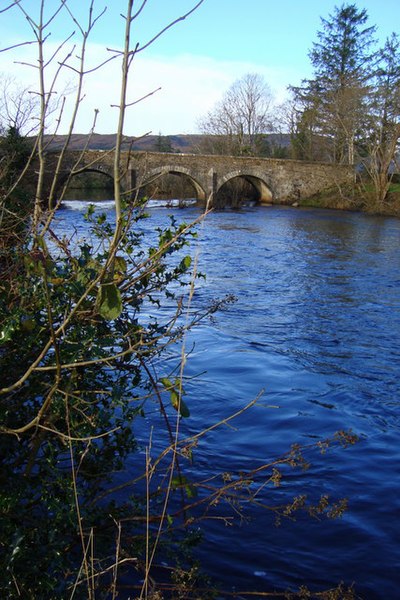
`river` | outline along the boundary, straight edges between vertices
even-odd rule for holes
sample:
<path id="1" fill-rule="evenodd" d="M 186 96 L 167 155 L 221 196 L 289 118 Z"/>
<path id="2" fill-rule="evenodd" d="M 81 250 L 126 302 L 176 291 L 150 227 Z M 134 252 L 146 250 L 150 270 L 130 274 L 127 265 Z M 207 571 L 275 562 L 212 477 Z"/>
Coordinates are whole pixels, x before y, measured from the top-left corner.
<path id="1" fill-rule="evenodd" d="M 207 536 L 198 553 L 210 573 L 228 590 L 295 590 L 304 584 L 315 590 L 334 587 L 339 583 L 354 584 L 359 597 L 370 600 L 399 598 L 400 570 L 400 393 L 400 220 L 347 212 L 272 206 L 211 213 L 200 228 L 197 247 L 200 269 L 207 274 L 206 281 L 200 281 L 192 302 L 199 306 L 230 293 L 238 298 L 192 332 L 186 342 L 191 351 L 186 368 L 186 399 L 192 413 L 185 426 L 193 433 L 238 411 L 263 390 L 257 404 L 239 416 L 232 424 L 209 433 L 194 451 L 194 467 L 199 477 L 220 471 L 234 474 L 256 466 L 288 450 L 293 443 L 310 444 L 333 435 L 338 430 L 351 429 L 361 440 L 349 448 L 333 448 L 325 454 L 311 453 L 308 471 L 289 470 L 280 488 L 269 487 L 262 499 L 273 505 L 305 492 L 315 502 L 323 493 L 334 499 L 346 497 L 350 506 L 340 519 L 318 519 L 301 514 L 276 526 L 272 512 L 249 504 L 245 521 L 229 526 L 216 519 L 206 523 Z M 194 206 L 181 210 L 177 208 L 152 208 L 145 226 L 151 230 L 167 222 L 167 214 L 185 222 L 199 215 L 199 209 Z M 57 218 L 59 231 L 67 232 L 75 228 L 83 236 L 86 225 L 81 217 L 85 203 L 67 203 Z"/>

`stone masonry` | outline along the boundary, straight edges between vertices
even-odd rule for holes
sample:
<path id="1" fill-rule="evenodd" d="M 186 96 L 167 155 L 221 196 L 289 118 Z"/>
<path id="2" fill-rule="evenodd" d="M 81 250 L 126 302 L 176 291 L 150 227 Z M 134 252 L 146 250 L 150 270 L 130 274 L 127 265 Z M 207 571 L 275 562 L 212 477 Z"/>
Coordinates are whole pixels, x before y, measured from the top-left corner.
<path id="1" fill-rule="evenodd" d="M 122 152 L 120 168 L 122 188 L 133 197 L 136 191 L 163 174 L 171 173 L 188 177 L 195 187 L 199 201 L 212 203 L 213 197 L 226 182 L 235 177 L 243 177 L 257 188 L 260 204 L 280 203 L 293 203 L 301 199 L 353 180 L 354 172 L 353 167 L 323 163 L 313 163 L 293 160 L 227 156 L 146 152 Z M 66 153 L 63 169 L 60 173 L 60 185 L 71 170 L 76 173 L 88 170 L 98 171 L 113 178 L 114 151 L 89 150 L 83 153 L 71 150 Z M 49 181 L 53 172 L 58 153 L 52 152 L 47 155 Z"/>

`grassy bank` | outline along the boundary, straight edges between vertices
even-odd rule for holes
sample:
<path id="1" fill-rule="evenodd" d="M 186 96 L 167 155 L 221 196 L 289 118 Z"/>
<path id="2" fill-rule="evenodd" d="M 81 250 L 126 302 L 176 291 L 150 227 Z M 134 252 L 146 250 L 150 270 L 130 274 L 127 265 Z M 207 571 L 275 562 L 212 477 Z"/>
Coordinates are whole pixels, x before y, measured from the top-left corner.
<path id="1" fill-rule="evenodd" d="M 300 199 L 298 205 L 304 207 L 327 208 L 331 209 L 359 211 L 366 212 L 371 214 L 400 217 L 400 183 L 391 184 L 387 197 L 383 202 L 377 203 L 374 198 L 372 190 L 370 186 L 366 184 L 358 184 L 355 186 L 337 187 L 309 197 Z"/>

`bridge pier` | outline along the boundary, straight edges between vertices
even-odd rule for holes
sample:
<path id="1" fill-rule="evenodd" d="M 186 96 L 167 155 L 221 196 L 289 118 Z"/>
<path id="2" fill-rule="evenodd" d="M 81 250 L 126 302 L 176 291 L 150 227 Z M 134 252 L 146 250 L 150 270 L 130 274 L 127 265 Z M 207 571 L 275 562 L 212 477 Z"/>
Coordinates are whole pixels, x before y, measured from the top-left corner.
<path id="1" fill-rule="evenodd" d="M 206 193 L 207 194 L 206 201 L 212 207 L 214 199 L 218 189 L 218 176 L 214 168 L 211 167 L 207 175 L 208 183 Z"/>

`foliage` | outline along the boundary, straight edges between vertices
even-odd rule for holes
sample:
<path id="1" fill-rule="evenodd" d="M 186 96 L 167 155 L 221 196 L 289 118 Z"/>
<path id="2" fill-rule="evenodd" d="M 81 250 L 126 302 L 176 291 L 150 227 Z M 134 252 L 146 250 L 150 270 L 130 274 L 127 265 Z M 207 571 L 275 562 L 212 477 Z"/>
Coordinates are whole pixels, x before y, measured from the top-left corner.
<path id="1" fill-rule="evenodd" d="M 32 208 L 32 203 L 30 197 L 31 191 L 26 184 L 15 185 L 29 160 L 31 150 L 27 141 L 15 127 L 10 127 L 0 139 L 0 226 L 1 230 L 0 247 L 0 288 L 3 284 L 1 280 L 10 279 L 16 256 L 25 243 L 25 236 L 28 226 L 29 218 Z"/>
<path id="2" fill-rule="evenodd" d="M 160 132 L 154 143 L 154 150 L 158 152 L 161 152 L 170 153 L 174 152 L 174 149 L 172 145 L 171 140 L 169 136 L 162 136 Z"/>
<path id="3" fill-rule="evenodd" d="M 137 573 L 147 574 L 146 546 L 157 548 L 157 555 L 181 556 L 181 566 L 159 581 L 157 590 L 173 585 L 175 597 L 187 597 L 189 584 L 196 589 L 204 584 L 190 565 L 189 542 L 195 532 L 194 523 L 209 518 L 224 504 L 240 516 L 249 503 L 259 504 L 261 490 L 280 485 L 287 469 L 308 467 L 303 453 L 311 450 L 294 446 L 288 454 L 245 473 L 219 473 L 205 482 L 184 474 L 182 460 L 191 465 L 193 453 L 204 432 L 183 438 L 175 433 L 176 416 L 190 418 L 190 407 L 185 403 L 181 377 L 167 373 L 157 377 L 155 367 L 167 347 L 181 338 L 186 328 L 202 317 L 194 312 L 183 327 L 181 316 L 186 309 L 181 295 L 188 276 L 193 277 L 191 257 L 184 250 L 195 232 L 172 221 L 170 228 L 157 231 L 157 244 L 145 244 L 139 228 L 143 212 L 128 210 L 124 216 L 124 229 L 117 252 L 112 251 L 113 226 L 103 215 L 88 211 L 94 237 L 75 247 L 51 234 L 34 250 L 27 251 L 11 292 L 4 289 L 1 296 L 1 364 L 3 376 L 0 407 L 2 428 L 0 451 L 3 458 L 1 505 L 2 540 L 0 588 L 4 594 L 36 598 L 79 597 L 108 597 L 120 584 L 116 573 L 129 573 L 130 589 L 140 586 Z M 166 448 L 159 456 L 139 467 L 132 477 L 126 473 L 126 458 L 138 451 L 136 432 L 140 431 L 142 420 L 151 418 L 155 400 L 166 422 Z M 339 516 L 347 504 L 322 497 L 314 503 L 303 494 L 271 509 L 278 520 L 293 519 L 302 511 L 316 518 Z M 337 437 L 339 443 L 353 443 L 355 437 L 344 433 Z M 319 443 L 319 450 L 326 452 L 329 442 Z M 224 512 L 227 523 L 233 518 Z M 165 435 L 157 426 L 157 436 Z M 128 490 L 115 495 L 115 489 Z M 185 537 L 178 531 L 187 529 Z M 165 312 L 165 301 L 171 309 Z M 208 310 L 217 310 L 218 303 Z"/>
<path id="4" fill-rule="evenodd" d="M 87 37 L 102 14 L 95 16 L 91 2 L 86 31 L 75 18 L 67 1 L 62 3 L 48 16 L 43 13 L 32 19 L 20 2 L 13 2 L 8 5 L 24 14 L 34 33 L 40 59 L 38 95 L 40 100 L 39 133 L 29 153 L 17 129 L 12 127 L 3 142 L 1 182 L 3 233 L 6 215 L 11 215 L 10 236 L 19 235 L 20 212 L 15 210 L 15 198 L 24 195 L 28 226 L 20 244 L 8 243 L 3 250 L 8 269 L 3 271 L 0 292 L 0 356 L 2 377 L 0 395 L 0 450 L 3 461 L 0 520 L 2 527 L 0 588 L 4 597 L 50 598 L 69 597 L 95 598 L 116 594 L 119 567 L 125 563 L 149 575 L 149 561 L 144 552 L 154 534 L 148 530 L 148 499 L 145 493 L 146 466 L 137 473 L 138 484 L 121 501 L 111 490 L 125 467 L 125 459 L 136 451 L 135 423 L 146 416 L 145 403 L 160 384 L 151 377 L 151 364 L 169 345 L 180 339 L 191 321 L 179 322 L 185 307 L 181 292 L 194 276 L 191 257 L 182 252 L 193 234 L 189 226 L 173 224 L 160 232 L 151 247 L 144 245 L 139 226 L 144 213 L 139 205 L 127 206 L 121 193 L 119 155 L 122 140 L 123 116 L 127 104 L 126 88 L 130 59 L 130 29 L 133 18 L 130 0 L 125 20 L 127 25 L 119 124 L 117 138 L 115 175 L 116 223 L 90 211 L 87 216 L 92 226 L 93 239 L 78 243 L 57 237 L 51 227 L 56 208 L 61 201 L 59 175 L 67 143 L 61 151 L 49 190 L 45 185 L 46 165 L 45 127 L 52 110 L 49 101 L 57 82 L 57 73 L 68 66 L 69 54 L 60 64 L 48 92 L 44 73 L 58 53 L 44 61 L 49 26 L 60 14 L 71 17 L 82 36 L 81 61 L 77 71 L 78 86 L 70 133 L 80 104 Z M 36 160 L 35 203 L 31 203 L 32 189 L 24 188 L 19 170 L 26 167 L 32 156 Z M 174 390 L 173 414 L 188 414 L 179 390 Z M 164 297 L 172 309 L 160 310 Z M 177 460 L 174 456 L 170 469 L 173 473 Z M 156 501 L 155 520 L 160 506 Z"/>
<path id="5" fill-rule="evenodd" d="M 2 564 L 9 565 L 2 573 L 1 589 L 5 592 L 14 588 L 29 597 L 46 597 L 45 590 L 64 590 L 74 583 L 81 550 L 80 528 L 86 544 L 93 535 L 96 547 L 96 562 L 103 569 L 111 564 L 109 541 L 115 534 L 115 522 L 135 512 L 143 515 L 144 508 L 139 499 L 120 504 L 114 500 L 98 500 L 124 465 L 124 460 L 136 447 L 134 432 L 136 420 L 144 416 L 145 397 L 142 362 L 148 362 L 183 333 L 177 322 L 182 306 L 171 286 L 181 281 L 191 267 L 190 256 L 183 257 L 173 266 L 166 258 L 184 247 L 192 234 L 181 224 L 159 232 L 158 244 L 145 252 L 142 247 L 141 236 L 132 229 L 126 231 L 117 253 L 111 254 L 105 243 L 110 235 L 110 224 L 89 214 L 97 240 L 101 241 L 105 251 L 95 252 L 95 246 L 85 242 L 75 252 L 59 239 L 42 240 L 39 248 L 26 252 L 23 264 L 10 292 L 3 288 L 1 296 L 1 369 L 3 374 L 0 406 L 2 427 L 1 454 L 4 459 L 2 495 Z M 155 315 L 163 294 L 176 303 L 176 312 L 165 322 L 154 319 L 143 325 L 140 315 L 144 304 L 149 302 Z M 129 214 L 131 228 L 142 217 Z M 124 550 L 133 553 L 137 542 L 131 542 Z"/>
<path id="6" fill-rule="evenodd" d="M 293 158 L 309 160 L 324 160 L 341 163 L 357 164 L 361 173 L 363 205 L 367 210 L 381 212 L 387 210 L 388 194 L 391 178 L 398 167 L 396 160 L 400 135 L 399 121 L 400 115 L 399 90 L 400 57 L 398 36 L 394 33 L 387 39 L 383 48 L 376 50 L 374 35 L 377 27 L 367 25 L 368 15 L 366 9 L 358 9 L 355 4 L 343 4 L 327 19 L 322 19 L 322 28 L 318 33 L 318 42 L 314 43 L 309 54 L 314 71 L 313 78 L 302 82 L 302 86 L 290 88 L 293 95 L 290 111 L 289 126 L 291 133 Z"/>

